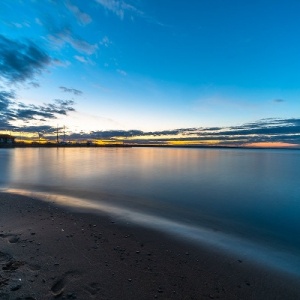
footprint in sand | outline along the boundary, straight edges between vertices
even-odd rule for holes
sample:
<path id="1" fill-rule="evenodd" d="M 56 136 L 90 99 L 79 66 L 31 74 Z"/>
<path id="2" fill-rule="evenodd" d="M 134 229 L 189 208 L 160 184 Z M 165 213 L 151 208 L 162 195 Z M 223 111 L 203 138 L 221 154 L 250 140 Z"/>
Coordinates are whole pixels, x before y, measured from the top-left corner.
<path id="1" fill-rule="evenodd" d="M 7 240 L 11 243 L 17 243 L 19 241 L 19 237 L 17 236 L 13 236 L 11 237 Z"/>
<path id="2" fill-rule="evenodd" d="M 65 278 L 61 279 L 55 282 L 53 286 L 52 285 L 51 290 L 54 296 L 57 297 L 61 295 L 64 291 L 65 286 L 66 282 Z"/>
<path id="3" fill-rule="evenodd" d="M 28 266 L 29 270 L 34 271 L 39 271 L 41 268 L 41 266 L 33 264 L 29 264 Z"/>
<path id="4" fill-rule="evenodd" d="M 79 272 L 75 271 L 70 271 L 66 273 L 65 273 L 63 277 L 55 282 L 52 286 L 51 289 L 51 291 L 54 297 L 59 297 L 64 292 L 66 284 L 70 281 L 71 281 L 77 278 L 79 274 Z"/>
<path id="5" fill-rule="evenodd" d="M 17 269 L 25 264 L 24 262 L 20 261 L 18 261 L 14 260 L 12 256 L 6 253 L 0 252 L 0 265 L 2 266 L 2 270 L 7 271 L 13 271 L 17 270 Z"/>
<path id="6" fill-rule="evenodd" d="M 19 240 L 20 239 L 18 235 L 14 234 L 0 234 L 0 238 L 7 239 L 9 243 L 17 243 Z"/>
<path id="7" fill-rule="evenodd" d="M 88 291 L 90 295 L 95 296 L 101 289 L 101 287 L 99 283 L 93 282 L 95 283 L 92 283 L 84 288 L 86 289 L 84 290 Z"/>
<path id="8" fill-rule="evenodd" d="M 24 262 L 20 261 L 11 260 L 5 264 L 2 268 L 2 270 L 7 271 L 15 271 L 20 268 L 20 267 L 24 265 Z"/>

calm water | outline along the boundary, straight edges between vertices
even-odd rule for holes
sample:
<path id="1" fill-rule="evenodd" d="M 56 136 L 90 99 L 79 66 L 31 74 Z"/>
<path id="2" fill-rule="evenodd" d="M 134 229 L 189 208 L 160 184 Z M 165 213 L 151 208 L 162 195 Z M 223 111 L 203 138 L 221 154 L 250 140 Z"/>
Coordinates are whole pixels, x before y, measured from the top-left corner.
<path id="1" fill-rule="evenodd" d="M 94 203 L 104 204 L 101 209 L 114 207 L 119 208 L 118 213 L 128 217 L 133 210 L 136 214 L 136 220 L 148 219 L 148 223 L 154 222 L 170 229 L 181 231 L 187 236 L 194 230 L 193 236 L 204 237 L 226 236 L 226 244 L 230 243 L 228 236 L 232 238 L 232 244 L 241 245 L 240 251 L 244 251 L 252 245 L 280 251 L 273 256 L 292 255 L 294 269 L 300 268 L 300 217 L 300 151 L 284 150 L 195 149 L 177 148 L 45 148 L 37 149 L 27 148 L 25 149 L 0 149 L 0 187 L 20 190 L 42 192 L 46 194 L 63 195 L 92 201 Z"/>

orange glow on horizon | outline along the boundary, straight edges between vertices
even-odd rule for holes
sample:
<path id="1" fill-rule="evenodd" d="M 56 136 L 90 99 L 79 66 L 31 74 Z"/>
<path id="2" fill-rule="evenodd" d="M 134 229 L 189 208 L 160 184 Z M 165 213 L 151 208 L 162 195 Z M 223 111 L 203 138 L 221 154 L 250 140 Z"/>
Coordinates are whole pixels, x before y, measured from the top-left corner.
<path id="1" fill-rule="evenodd" d="M 245 147 L 250 147 L 273 148 L 282 148 L 287 147 L 291 148 L 292 147 L 296 147 L 300 145 L 295 144 L 280 142 L 258 142 L 256 143 L 249 143 L 242 145 Z"/>
<path id="2" fill-rule="evenodd" d="M 179 145 L 183 145 L 181 146 L 188 145 L 201 145 L 206 146 L 204 145 L 210 146 L 217 145 L 219 144 L 219 140 L 208 140 L 204 141 L 192 140 L 187 141 L 183 140 L 178 140 L 180 141 L 167 141 L 166 144 L 169 145 L 175 145 L 173 146 Z"/>
<path id="3" fill-rule="evenodd" d="M 123 145 L 123 141 L 106 140 L 92 140 L 93 144 L 98 145 Z"/>

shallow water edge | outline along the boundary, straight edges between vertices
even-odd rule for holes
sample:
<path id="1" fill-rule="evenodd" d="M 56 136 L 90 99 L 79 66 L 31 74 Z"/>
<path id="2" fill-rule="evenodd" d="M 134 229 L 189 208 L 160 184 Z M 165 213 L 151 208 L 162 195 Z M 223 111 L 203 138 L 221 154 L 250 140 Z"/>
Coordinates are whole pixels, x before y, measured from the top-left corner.
<path id="1" fill-rule="evenodd" d="M 289 276 L 300 278 L 300 258 L 296 255 L 250 241 L 226 232 L 216 231 L 210 228 L 192 226 L 157 216 L 139 212 L 108 204 L 104 202 L 95 201 L 58 194 L 52 194 L 18 189 L 2 188 L 0 192 L 24 196 L 51 203 L 62 207 L 80 212 L 86 212 L 98 215 L 107 214 L 125 223 L 129 223 L 163 232 L 172 236 L 184 242 L 187 241 L 199 246 L 216 249 L 229 255 L 237 256 L 243 259 L 272 270 L 275 272 L 284 273 Z"/>

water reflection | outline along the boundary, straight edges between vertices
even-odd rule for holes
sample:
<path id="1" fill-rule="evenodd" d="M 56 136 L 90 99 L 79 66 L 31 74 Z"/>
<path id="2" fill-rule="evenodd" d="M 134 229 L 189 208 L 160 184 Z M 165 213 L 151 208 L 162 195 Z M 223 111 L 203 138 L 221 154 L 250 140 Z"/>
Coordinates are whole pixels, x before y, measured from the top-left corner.
<path id="1" fill-rule="evenodd" d="M 3 171 L 0 175 L 0 182 L 2 186 L 78 197 L 82 199 L 89 199 L 130 210 L 134 210 L 193 226 L 202 226 L 229 233 L 262 243 L 275 244 L 296 251 L 300 251 L 300 222 L 299 218 L 300 208 L 300 188 L 298 183 L 300 176 L 300 152 L 285 150 L 261 150 L 160 148 L 27 148 L 25 149 L 1 149 L 0 163 Z"/>
<path id="2" fill-rule="evenodd" d="M 10 151 L 12 149 L 0 149 L 0 187 L 3 186 L 5 186 L 11 182 L 11 168 L 12 170 L 11 157 L 12 157 Z"/>

